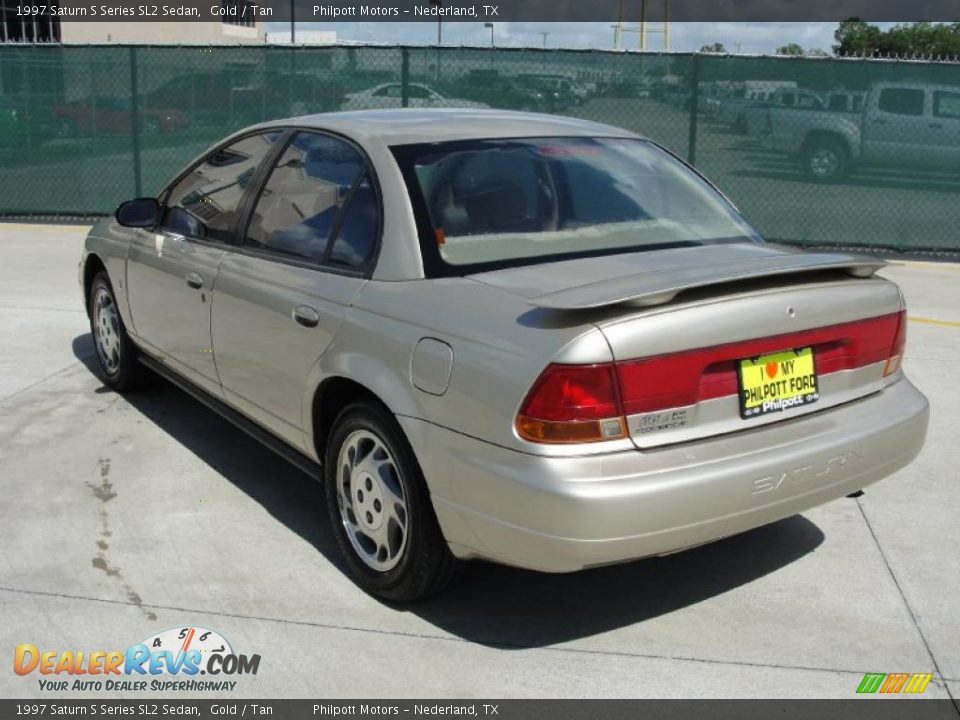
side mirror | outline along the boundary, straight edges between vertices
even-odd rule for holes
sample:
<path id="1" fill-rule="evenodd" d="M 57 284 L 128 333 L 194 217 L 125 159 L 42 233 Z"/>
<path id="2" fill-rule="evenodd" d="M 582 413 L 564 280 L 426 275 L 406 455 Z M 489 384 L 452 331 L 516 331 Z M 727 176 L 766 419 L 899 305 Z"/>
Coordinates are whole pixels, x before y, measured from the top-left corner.
<path id="1" fill-rule="evenodd" d="M 158 201 L 154 198 L 140 198 L 124 202 L 116 209 L 115 218 L 119 224 L 126 227 L 143 228 L 149 228 L 155 226 L 158 220 L 160 208 Z"/>

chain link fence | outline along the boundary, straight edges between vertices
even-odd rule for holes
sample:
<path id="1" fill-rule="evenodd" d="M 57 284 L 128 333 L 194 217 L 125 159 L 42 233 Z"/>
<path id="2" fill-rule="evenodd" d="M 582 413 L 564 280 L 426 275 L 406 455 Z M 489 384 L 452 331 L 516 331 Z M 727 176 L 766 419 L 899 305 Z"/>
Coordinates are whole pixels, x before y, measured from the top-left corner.
<path id="1" fill-rule="evenodd" d="M 485 106 L 563 114 L 627 128 L 649 137 L 689 161 L 718 185 L 766 238 L 815 245 L 862 246 L 908 250 L 959 250 L 960 238 L 960 64 L 856 59 L 759 57 L 583 51 L 371 46 L 291 47 L 0 46 L 0 215 L 108 214 L 122 199 L 154 194 L 193 157 L 231 131 L 263 120 L 320 112 L 369 108 Z"/>

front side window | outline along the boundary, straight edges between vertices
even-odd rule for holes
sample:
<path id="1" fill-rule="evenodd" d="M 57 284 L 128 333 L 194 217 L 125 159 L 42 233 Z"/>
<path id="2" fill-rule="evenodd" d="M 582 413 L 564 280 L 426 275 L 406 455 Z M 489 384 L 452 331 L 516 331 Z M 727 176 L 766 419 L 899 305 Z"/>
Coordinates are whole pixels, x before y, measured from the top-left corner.
<path id="1" fill-rule="evenodd" d="M 232 242 L 234 227 L 244 194 L 261 163 L 281 134 L 273 132 L 250 136 L 217 150 L 194 168 L 172 188 L 166 199 L 161 228 L 184 236 L 219 242 Z"/>
<path id="2" fill-rule="evenodd" d="M 924 91 L 920 89 L 898 88 L 886 88 L 881 91 L 878 102 L 878 106 L 880 111 L 898 115 L 917 116 L 923 115 Z"/>
<path id="3" fill-rule="evenodd" d="M 546 258 L 637 251 L 651 245 L 697 245 L 730 240 L 758 241 L 756 233 L 715 190 L 680 162 L 647 140 L 622 138 L 539 138 L 535 139 L 481 140 L 394 148 L 412 196 L 421 199 L 432 237 L 424 238 L 423 243 L 433 242 L 440 259 L 448 266 L 510 265 L 541 261 Z"/>
<path id="4" fill-rule="evenodd" d="M 335 231 L 341 249 L 335 244 L 335 263 L 353 268 L 362 267 L 370 252 L 358 252 L 357 257 L 342 248 L 343 244 L 371 248 L 375 245 L 377 222 L 377 205 L 370 186 L 362 156 L 352 145 L 331 137 L 309 133 L 298 133 L 283 153 L 271 172 L 253 212 L 244 243 L 248 246 L 291 257 L 314 262 L 326 262 L 328 245 Z M 372 215 L 372 223 L 362 221 L 368 214 Z M 350 239 L 341 241 L 347 234 Z"/>

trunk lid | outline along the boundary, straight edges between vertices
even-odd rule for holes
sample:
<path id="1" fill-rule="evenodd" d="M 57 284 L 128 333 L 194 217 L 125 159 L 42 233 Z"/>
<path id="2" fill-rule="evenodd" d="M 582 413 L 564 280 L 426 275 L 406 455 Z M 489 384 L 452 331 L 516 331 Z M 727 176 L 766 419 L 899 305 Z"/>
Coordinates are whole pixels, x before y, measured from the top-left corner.
<path id="1" fill-rule="evenodd" d="M 559 310 L 585 310 L 616 305 L 650 306 L 669 303 L 682 291 L 759 278 L 836 270 L 858 277 L 868 277 L 886 264 L 883 260 L 837 253 L 810 253 L 787 247 L 744 242 L 681 248 L 580 259 L 477 274 L 473 279 L 522 295 L 534 306 Z"/>
<path id="2" fill-rule="evenodd" d="M 731 244 L 610 256 L 484 273 L 473 278 L 523 296 L 537 311 L 582 318 L 599 328 L 610 347 L 617 369 L 629 435 L 638 448 L 646 449 L 754 428 L 816 412 L 881 391 L 893 378 L 884 374 L 903 304 L 897 286 L 873 274 L 884 262 L 835 253 L 807 253 L 769 245 Z M 740 402 L 750 387 L 768 387 L 774 378 L 787 383 L 781 403 L 795 402 L 785 396 L 795 366 L 779 362 L 807 362 L 815 381 L 800 403 L 754 413 Z M 761 375 L 769 360 L 769 371 L 784 373 L 763 378 L 762 385 L 749 381 L 754 370 L 741 369 L 741 361 L 763 356 L 763 363 L 753 363 Z"/>

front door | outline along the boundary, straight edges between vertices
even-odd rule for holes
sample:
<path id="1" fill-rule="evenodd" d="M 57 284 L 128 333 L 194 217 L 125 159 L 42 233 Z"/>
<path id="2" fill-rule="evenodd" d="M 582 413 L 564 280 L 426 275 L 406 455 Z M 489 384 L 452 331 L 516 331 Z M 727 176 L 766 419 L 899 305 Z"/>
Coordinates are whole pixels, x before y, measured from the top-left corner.
<path id="1" fill-rule="evenodd" d="M 925 92 L 923 88 L 905 87 L 884 87 L 875 96 L 865 115 L 862 136 L 864 160 L 870 163 L 893 167 L 928 166 L 933 150 L 929 143 L 929 118 L 925 116 Z"/>
<path id="2" fill-rule="evenodd" d="M 280 134 L 272 133 L 253 135 L 217 150 L 192 169 L 161 198 L 163 207 L 160 224 L 152 231 L 138 230 L 130 246 L 127 269 L 128 294 L 135 331 L 156 357 L 208 391 L 221 394 L 213 355 L 210 334 L 210 311 L 216 276 L 226 248 L 235 241 L 236 223 L 244 195 L 258 167 Z"/>

